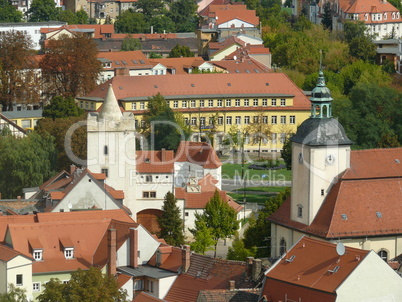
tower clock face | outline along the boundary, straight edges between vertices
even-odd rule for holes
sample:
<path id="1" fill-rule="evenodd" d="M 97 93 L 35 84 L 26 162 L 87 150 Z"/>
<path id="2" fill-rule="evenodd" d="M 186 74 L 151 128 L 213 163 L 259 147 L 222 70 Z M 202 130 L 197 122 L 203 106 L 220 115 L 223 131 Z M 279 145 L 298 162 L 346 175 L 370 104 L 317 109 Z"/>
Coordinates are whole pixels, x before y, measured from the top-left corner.
<path id="1" fill-rule="evenodd" d="M 333 165 L 335 162 L 335 156 L 332 154 L 327 154 L 325 160 L 326 164 L 329 165 Z"/>

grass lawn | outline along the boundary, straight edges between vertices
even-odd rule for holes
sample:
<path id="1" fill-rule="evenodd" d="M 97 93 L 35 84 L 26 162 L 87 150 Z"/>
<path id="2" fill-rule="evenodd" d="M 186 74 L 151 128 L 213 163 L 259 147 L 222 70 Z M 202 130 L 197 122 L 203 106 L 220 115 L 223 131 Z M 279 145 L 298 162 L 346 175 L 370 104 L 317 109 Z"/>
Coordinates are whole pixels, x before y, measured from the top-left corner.
<path id="1" fill-rule="evenodd" d="M 258 170 L 246 169 L 250 165 L 245 163 L 244 168 L 244 173 L 247 180 L 253 180 L 276 181 L 291 181 L 291 171 L 286 169 L 276 170 Z M 227 163 L 222 165 L 222 179 L 241 179 L 242 173 L 242 164 L 233 164 Z"/>
<path id="2" fill-rule="evenodd" d="M 271 197 L 270 195 L 252 194 L 246 194 L 246 201 L 249 203 L 256 203 L 263 204 L 267 201 L 269 197 Z M 234 199 L 239 203 L 241 204 L 243 201 L 244 194 L 243 196 L 242 192 L 241 194 L 237 193 L 228 193 L 228 195 L 232 197 Z"/>

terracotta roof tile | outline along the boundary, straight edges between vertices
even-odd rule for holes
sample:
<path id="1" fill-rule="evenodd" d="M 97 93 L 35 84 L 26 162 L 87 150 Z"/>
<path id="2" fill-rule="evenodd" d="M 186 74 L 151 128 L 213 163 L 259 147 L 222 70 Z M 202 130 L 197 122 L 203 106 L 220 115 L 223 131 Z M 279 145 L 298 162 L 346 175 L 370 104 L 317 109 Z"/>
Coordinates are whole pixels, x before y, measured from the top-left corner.
<path id="1" fill-rule="evenodd" d="M 151 59 L 149 60 L 152 65 L 157 65 L 158 63 L 161 64 L 169 69 L 175 69 L 175 74 L 188 74 L 188 70 L 184 69 L 189 67 L 194 68 L 201 66 L 202 64 L 206 62 L 202 57 L 182 57 L 180 58 L 171 58 Z"/>
<path id="2" fill-rule="evenodd" d="M 256 11 L 254 10 L 239 10 L 235 9 L 237 10 L 218 10 L 215 12 L 209 13 L 211 14 L 215 14 L 215 18 L 218 20 L 215 22 L 219 25 L 223 24 L 229 21 L 236 19 L 249 23 L 255 26 L 256 28 L 259 24 L 259 19 L 256 15 Z"/>
<path id="3" fill-rule="evenodd" d="M 289 77 L 282 73 L 258 74 L 240 74 L 218 73 L 216 74 L 205 74 L 167 75 L 160 75 L 143 77 L 121 76 L 116 76 L 96 88 L 90 93 L 85 96 L 84 99 L 93 99 L 97 100 L 105 98 L 109 84 L 112 84 L 113 89 L 117 99 L 121 101 L 140 100 L 146 100 L 159 92 L 162 95 L 167 99 L 181 97 L 190 98 L 188 97 L 206 98 L 212 95 L 222 96 L 254 95 L 258 95 L 262 94 L 267 97 L 271 95 L 281 95 L 293 97 L 293 107 L 278 107 L 274 109 L 308 110 L 310 109 L 310 102 L 301 89 L 292 82 Z M 238 110 L 238 108 L 225 108 L 228 109 Z M 199 108 L 194 108 L 194 111 L 198 112 Z M 223 108 L 215 108 L 218 112 Z M 255 111 L 255 107 L 250 107 L 251 110 Z M 242 108 L 242 110 L 247 110 L 247 108 Z"/>
<path id="4" fill-rule="evenodd" d="M 161 245 L 158 250 L 161 252 L 160 257 L 161 257 L 159 266 L 158 264 L 157 266 L 156 259 L 156 253 L 152 256 L 148 263 L 150 265 L 159 267 L 170 271 L 177 272 L 179 271 L 182 265 L 182 249 L 179 248 L 166 245 Z"/>
<path id="5" fill-rule="evenodd" d="M 108 52 L 99 52 L 97 56 L 99 60 L 100 59 L 104 59 L 109 60 L 111 64 L 111 68 L 103 68 L 106 70 L 110 69 L 112 70 L 116 68 L 140 69 L 147 68 L 151 68 L 152 65 L 142 51 L 138 50 L 136 51 L 130 51 Z"/>
<path id="6" fill-rule="evenodd" d="M 279 301 L 285 291 L 294 292 L 296 287 L 298 290 L 298 295 L 304 301 L 315 297 L 315 301 L 335 301 L 335 296 L 336 290 L 348 277 L 364 259 L 369 252 L 364 250 L 346 247 L 346 253 L 340 258 L 336 251 L 336 245 L 324 241 L 303 237 L 267 272 L 265 285 L 261 294 L 269 296 L 272 301 Z M 319 298 L 314 296 L 321 293 L 323 300 L 317 299 Z M 328 272 L 338 267 L 336 273 Z M 291 262 L 287 261 L 293 256 L 295 256 Z"/>
<path id="7" fill-rule="evenodd" d="M 118 285 L 120 289 L 123 285 L 124 285 L 129 281 L 133 278 L 132 277 L 124 274 L 118 274 L 117 279 Z"/>
<path id="8" fill-rule="evenodd" d="M 221 166 L 222 164 L 220 160 L 212 146 L 207 143 L 199 142 L 181 141 L 176 152 L 175 157 L 176 162 L 188 162 L 197 164 L 202 166 L 207 169 L 215 169 Z"/>
<path id="9" fill-rule="evenodd" d="M 400 11 L 387 1 L 375 0 L 358 0 L 352 1 L 344 0 L 339 3 L 342 11 L 348 14 L 358 14 L 358 19 L 368 24 L 398 23 L 402 22 L 402 18 L 394 19 L 392 17 L 392 13 L 397 13 Z M 372 19 L 371 13 L 388 13 L 388 18 L 381 18 L 381 20 L 376 20 Z M 366 20 L 365 16 L 366 12 L 368 15 L 368 20 Z"/>
<path id="10" fill-rule="evenodd" d="M 137 167 L 136 165 L 137 172 L 142 173 L 172 173 L 174 166 L 174 154 L 172 150 L 163 150 L 159 151 L 136 151 L 137 160 L 136 158 Z"/>
<path id="11" fill-rule="evenodd" d="M 260 287 L 256 289 L 245 289 L 227 290 L 223 289 L 207 290 L 201 290 L 199 293 L 199 300 L 203 302 L 228 302 L 226 301 L 234 302 L 257 302 L 261 291 Z"/>
<path id="12" fill-rule="evenodd" d="M 31 260 L 33 260 L 34 259 L 30 256 L 28 256 L 17 251 L 5 245 L 1 244 L 0 245 L 0 260 L 6 262 L 10 261 L 11 260 L 20 255 L 25 257 Z"/>
<path id="13" fill-rule="evenodd" d="M 163 302 L 167 300 L 162 300 L 142 291 L 133 299 L 133 301 L 131 302 Z"/>

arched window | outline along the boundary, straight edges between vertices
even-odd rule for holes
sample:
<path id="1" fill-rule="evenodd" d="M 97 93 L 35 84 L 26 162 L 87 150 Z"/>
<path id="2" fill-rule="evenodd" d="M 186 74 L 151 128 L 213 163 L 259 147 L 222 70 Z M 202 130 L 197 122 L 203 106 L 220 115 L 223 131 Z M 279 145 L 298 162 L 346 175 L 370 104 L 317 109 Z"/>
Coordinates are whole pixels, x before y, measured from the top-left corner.
<path id="1" fill-rule="evenodd" d="M 328 115 L 328 109 L 327 105 L 324 105 L 322 111 L 322 115 L 323 117 L 327 117 Z"/>
<path id="2" fill-rule="evenodd" d="M 382 250 L 379 251 L 378 254 L 382 260 L 383 259 L 385 261 L 389 260 L 388 259 L 388 253 L 387 251 L 382 249 Z"/>
<path id="3" fill-rule="evenodd" d="M 286 253 L 287 249 L 286 248 L 286 242 L 284 238 L 282 237 L 280 241 L 280 246 L 279 251 L 280 255 L 284 255 L 282 254 Z"/>
<path id="4" fill-rule="evenodd" d="M 297 217 L 302 218 L 303 216 L 303 206 L 300 204 L 298 204 L 297 207 Z"/>

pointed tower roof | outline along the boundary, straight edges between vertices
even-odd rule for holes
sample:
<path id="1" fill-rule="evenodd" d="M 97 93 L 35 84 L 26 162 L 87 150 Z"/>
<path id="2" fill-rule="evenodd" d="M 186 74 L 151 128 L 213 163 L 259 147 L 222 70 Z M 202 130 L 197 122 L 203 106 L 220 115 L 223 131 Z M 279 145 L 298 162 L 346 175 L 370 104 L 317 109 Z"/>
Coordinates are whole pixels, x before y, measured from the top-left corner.
<path id="1" fill-rule="evenodd" d="M 118 103 L 112 87 L 112 84 L 110 84 L 108 90 L 105 100 L 99 114 L 99 117 L 105 119 L 120 119 L 122 116 L 122 114 Z"/>

